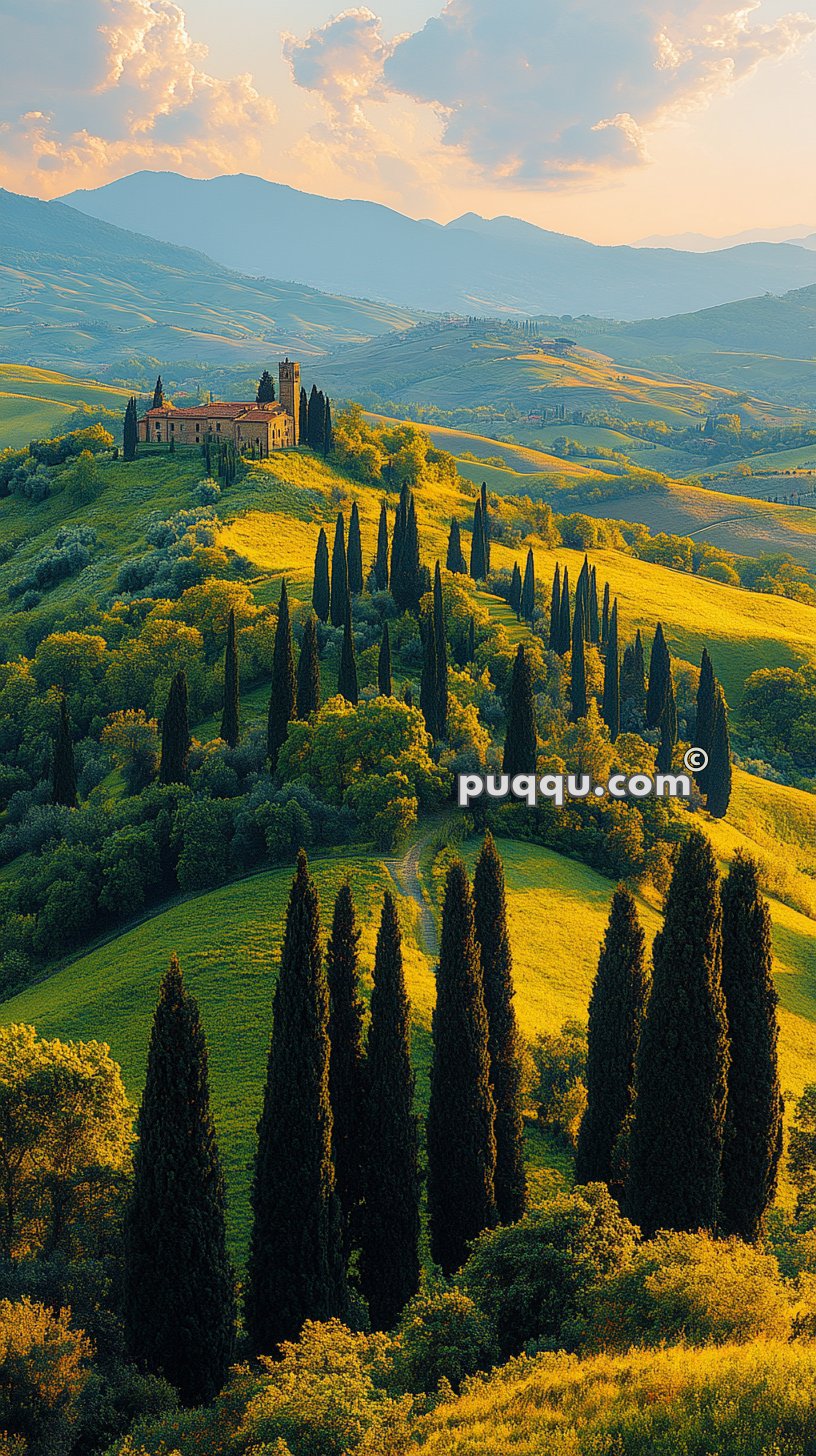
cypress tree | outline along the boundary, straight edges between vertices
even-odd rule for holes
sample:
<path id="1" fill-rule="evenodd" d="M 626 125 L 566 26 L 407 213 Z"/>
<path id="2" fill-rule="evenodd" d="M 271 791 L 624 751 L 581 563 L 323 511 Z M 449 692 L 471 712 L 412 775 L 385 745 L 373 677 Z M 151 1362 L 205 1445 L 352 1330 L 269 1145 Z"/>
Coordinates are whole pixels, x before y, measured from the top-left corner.
<path id="1" fill-rule="evenodd" d="M 653 982 L 636 1061 L 634 1118 L 630 1137 L 627 1212 L 648 1239 L 659 1229 L 690 1231 L 715 1228 L 721 1192 L 721 1173 L 729 1054 L 726 1015 L 721 983 L 721 909 L 717 867 L 710 841 L 694 829 L 681 844 L 666 899 L 664 925 L 653 946 Z"/>
<path id="2" fill-rule="evenodd" d="M 307 423 L 307 439 L 309 447 L 315 450 L 323 448 L 325 425 L 325 400 L 323 394 L 317 390 L 316 385 L 313 384 L 308 400 Z"/>
<path id="3" fill-rule="evenodd" d="M 296 697 L 296 717 L 300 720 L 305 720 L 320 707 L 320 670 L 316 618 L 310 613 L 305 623 L 301 642 L 297 674 Z"/>
<path id="4" fill-rule="evenodd" d="M 534 773 L 536 768 L 537 739 L 535 705 L 530 664 L 524 644 L 519 643 L 512 673 L 508 699 L 507 716 L 507 727 L 503 753 L 502 773 L 512 777 L 519 774 Z"/>
<path id="5" fill-rule="evenodd" d="M 378 657 L 378 690 L 381 696 L 389 697 L 393 695 L 390 637 L 388 622 L 384 621 L 382 635 Z"/>
<path id="6" fill-rule="evenodd" d="M 579 602 L 583 605 L 583 624 L 585 641 L 587 637 L 589 610 L 589 569 L 588 556 L 585 554 L 576 587 L 575 598 L 575 613 L 577 614 Z"/>
<path id="7" fill-rule="evenodd" d="M 491 1087 L 496 1110 L 495 1127 L 496 1154 L 495 1197 L 499 1220 L 506 1224 L 515 1222 L 523 1215 L 526 1202 L 526 1185 L 523 1156 L 522 1074 L 521 1045 L 513 1003 L 512 956 L 509 937 L 503 866 L 492 837 L 488 831 L 475 867 L 473 888 L 475 933 L 479 945 L 484 997 L 488 1022 L 488 1044 Z"/>
<path id="8" fill-rule="evenodd" d="M 331 932 L 327 946 L 326 967 L 329 996 L 329 1036 L 330 1050 L 329 1083 L 333 1133 L 333 1152 L 336 1188 L 343 1216 L 347 1255 L 358 1242 L 360 1214 L 364 1191 L 364 1133 L 365 1101 L 363 1085 L 363 1006 L 359 989 L 359 931 L 350 887 L 347 881 L 340 888 L 335 899 Z"/>
<path id="9" fill-rule="evenodd" d="M 232 608 L 229 613 L 225 653 L 223 709 L 220 732 L 220 737 L 231 748 L 235 748 L 239 742 L 240 722 L 240 688 L 239 665 L 236 636 L 235 612 Z"/>
<path id="10" fill-rule="evenodd" d="M 437 676 L 437 649 L 435 616 L 432 610 L 424 614 L 421 626 L 423 657 L 420 686 L 420 708 L 423 714 L 428 733 L 434 738 L 438 737 L 438 724 L 436 694 Z"/>
<path id="11" fill-rule="evenodd" d="M 646 686 L 645 681 L 644 656 L 641 635 L 638 629 L 634 643 L 628 646 L 625 650 L 621 672 L 621 699 L 627 728 L 641 728 L 645 721 Z"/>
<path id="12" fill-rule="evenodd" d="M 456 574 L 467 574 L 467 567 L 462 550 L 460 530 L 458 520 L 454 517 L 451 521 L 448 540 L 446 560 L 446 570 Z"/>
<path id="13" fill-rule="evenodd" d="M 390 588 L 396 602 L 403 594 L 401 578 L 401 564 L 405 539 L 410 492 L 407 483 L 403 483 L 396 511 L 391 547 Z"/>
<path id="14" fill-rule="evenodd" d="M 590 573 L 589 582 L 588 613 L 588 639 L 593 645 L 598 645 L 600 640 L 600 632 L 597 589 L 597 575 L 595 566 L 593 566 Z"/>
<path id="15" fill-rule="evenodd" d="M 704 647 L 702 655 L 696 705 L 695 746 L 705 751 L 710 757 L 711 753 L 716 691 L 716 682 L 711 659 L 708 652 Z M 696 772 L 695 777 L 701 793 L 706 793 L 708 771 L 707 767 Z"/>
<path id="16" fill-rule="evenodd" d="M 308 444 L 308 400 L 305 389 L 301 385 L 299 407 L 299 428 L 298 432 L 299 442 L 302 446 Z"/>
<path id="17" fill-rule="evenodd" d="M 609 730 L 611 739 L 614 743 L 620 731 L 620 691 L 617 598 L 615 600 L 609 621 L 604 667 L 604 680 L 602 710 L 602 716 Z"/>
<path id="18" fill-rule="evenodd" d="M 318 895 L 301 849 L 289 899 L 281 963 L 274 998 L 273 1024 L 252 1186 L 253 1219 L 247 1273 L 245 1321 L 253 1352 L 271 1354 L 281 1341 L 296 1339 L 306 1319 L 324 1320 L 344 1315 L 346 1305 L 342 1221 L 332 1162 L 332 1118 L 329 1088 L 328 990 L 320 947 Z"/>
<path id="19" fill-rule="evenodd" d="M 732 783 L 732 768 L 727 706 L 721 685 L 717 683 L 716 688 L 711 737 L 710 759 L 706 779 L 706 807 L 713 818 L 723 818 L 727 812 L 730 799 Z"/>
<path id="20" fill-rule="evenodd" d="M 73 808 L 77 806 L 77 787 L 74 752 L 69 712 L 66 696 L 63 694 L 60 701 L 59 712 L 53 750 L 52 783 L 52 804 Z"/>
<path id="21" fill-rule="evenodd" d="M 738 850 L 722 889 L 722 981 L 730 1043 L 727 1116 L 723 1160 L 723 1189 L 720 1210 L 721 1231 L 754 1243 L 761 1235 L 766 1213 L 775 1198 L 783 1134 L 783 1107 L 778 1068 L 778 999 L 772 975 L 771 913 L 759 887 L 759 870 L 755 861 Z"/>
<path id="22" fill-rule="evenodd" d="M 352 506 L 348 538 L 348 551 L 347 562 L 349 591 L 354 595 L 359 595 L 363 589 L 363 564 L 359 514 L 356 500 Z"/>
<path id="23" fill-rule="evenodd" d="M 377 546 L 373 569 L 375 584 L 378 591 L 387 591 L 389 580 L 388 557 L 388 524 L 386 502 L 382 501 L 381 506 L 378 528 Z"/>
<path id="24" fill-rule="evenodd" d="M 435 717 L 438 738 L 444 738 L 447 730 L 448 704 L 448 659 L 444 608 L 440 564 L 438 559 L 435 566 L 433 597 L 433 614 L 435 653 L 434 663 L 435 673 L 434 689 Z"/>
<path id="25" fill-rule="evenodd" d="M 622 884 L 615 891 L 590 999 L 586 1074 L 587 1106 L 581 1124 L 576 1153 L 576 1180 L 580 1183 L 604 1182 L 620 1197 L 621 1192 L 615 1176 L 615 1153 L 617 1141 L 624 1129 L 633 1105 L 635 1062 L 648 995 L 648 976 L 645 963 L 645 938 L 631 892 Z"/>
<path id="26" fill-rule="evenodd" d="M 489 576 L 491 563 L 490 550 L 490 520 L 489 515 L 486 482 L 482 481 L 480 495 L 482 527 L 484 543 L 484 555 L 485 577 Z"/>
<path id="27" fill-rule="evenodd" d="M 404 487 L 397 513 L 392 547 L 391 592 L 400 611 L 418 612 L 420 599 L 426 589 L 426 575 L 420 566 L 420 553 L 415 501 L 413 492 Z"/>
<path id="28" fill-rule="evenodd" d="M 509 599 L 509 603 L 517 618 L 520 620 L 521 616 L 522 582 L 521 574 L 519 568 L 518 563 L 514 562 L 511 580 Z"/>
<path id="29" fill-rule="evenodd" d="M 270 403 L 275 401 L 275 386 L 272 376 L 268 370 L 264 369 L 260 378 L 256 394 L 256 403 L 260 404 L 265 403 Z"/>
<path id="30" fill-rule="evenodd" d="M 669 681 L 671 674 L 671 662 L 663 631 L 662 625 L 658 622 L 652 645 L 649 670 L 648 690 L 646 696 L 646 724 L 648 728 L 655 728 L 659 726 L 667 698 Z"/>
<path id="31" fill-rule="evenodd" d="M 436 1002 L 432 1025 L 433 1046 L 427 1126 L 428 1200 L 432 1256 L 448 1277 L 460 1268 L 467 1257 L 469 1241 L 497 1222 L 495 1198 L 495 1107 L 491 1090 L 487 1015 L 484 998 L 479 951 L 475 935 L 473 897 L 463 864 L 457 861 L 448 870 L 444 900 Z"/>
<path id="32" fill-rule="evenodd" d="M 338 512 L 336 523 L 332 555 L 330 609 L 331 624 L 335 627 L 342 627 L 345 620 L 349 595 L 349 580 L 345 541 L 345 527 L 342 512 Z"/>
<path id="33" fill-rule="evenodd" d="M 360 1271 L 362 1290 L 368 1302 L 371 1325 L 376 1330 L 390 1329 L 419 1286 L 420 1188 L 417 1121 L 413 1110 L 414 1082 L 410 1052 L 411 1031 L 410 1008 L 405 988 L 399 920 L 394 896 L 386 890 L 378 932 L 371 998 L 371 1018 L 366 1057 L 366 1169 Z"/>
<path id="34" fill-rule="evenodd" d="M 576 593 L 576 603 L 573 624 L 571 664 L 571 721 L 576 722 L 581 718 L 585 717 L 588 709 L 586 671 L 584 606 L 585 593 Z"/>
<path id="35" fill-rule="evenodd" d="M 568 568 L 565 567 L 562 580 L 562 590 L 559 617 L 559 655 L 564 656 L 570 651 L 572 637 L 569 580 Z"/>
<path id="36" fill-rule="evenodd" d="M 138 431 L 137 407 L 135 398 L 131 397 L 126 407 L 123 428 L 123 460 L 129 462 L 135 460 L 137 451 Z"/>
<path id="37" fill-rule="evenodd" d="M 236 1310 L 234 1277 L 226 1249 L 224 1180 L 210 1108 L 207 1048 L 196 1001 L 186 990 L 175 954 L 162 981 L 152 1027 L 134 1157 L 132 1190 L 126 1214 L 124 1245 L 124 1307 L 126 1334 L 131 1358 L 174 1385 L 187 1406 L 211 1402 L 225 1383 L 234 1350 Z"/>
<path id="38" fill-rule="evenodd" d="M 333 423 L 330 399 L 326 396 L 325 401 L 324 420 L 323 439 L 322 446 L 324 457 L 328 457 L 333 449 Z"/>
<path id="39" fill-rule="evenodd" d="M 272 773 L 276 770 L 280 750 L 287 736 L 289 723 L 295 718 L 297 690 L 288 597 L 285 578 L 281 581 L 281 588 L 273 654 L 272 680 L 267 722 L 267 752 Z"/>
<path id="40" fill-rule="evenodd" d="M 346 613 L 338 676 L 337 693 L 353 705 L 357 705 L 359 698 L 359 689 L 355 647 L 352 627 L 351 608 L 350 600 L 347 600 Z"/>
<path id="41" fill-rule="evenodd" d="M 330 587 L 328 545 L 325 530 L 321 526 L 319 534 L 315 556 L 312 602 L 317 617 L 324 622 L 328 621 L 330 612 Z"/>
<path id="42" fill-rule="evenodd" d="M 673 679 L 670 673 L 668 681 L 666 697 L 663 711 L 660 722 L 660 736 L 656 762 L 658 771 L 663 774 L 667 774 L 671 772 L 674 749 L 678 740 L 678 722 L 675 693 Z"/>
<path id="43" fill-rule="evenodd" d="M 187 679 L 184 670 L 179 670 L 172 680 L 162 725 L 161 752 L 159 774 L 159 783 L 166 784 L 185 783 L 187 778 L 187 763 L 191 741 L 189 728 Z"/>
<path id="44" fill-rule="evenodd" d="M 164 396 L 163 385 L 161 375 L 158 375 L 154 389 L 152 404 L 152 409 L 160 409 L 164 407 Z"/>
<path id="45" fill-rule="evenodd" d="M 610 587 L 607 581 L 604 586 L 603 601 L 601 620 L 601 644 L 604 648 L 608 640 L 610 621 Z"/>
<path id="46" fill-rule="evenodd" d="M 527 555 L 521 597 L 521 615 L 524 620 L 532 622 L 535 610 L 535 572 L 533 552 L 530 547 Z"/>
<path id="47" fill-rule="evenodd" d="M 558 652 L 560 644 L 560 610 L 561 600 L 560 567 L 557 562 L 554 572 L 551 596 L 548 646 L 550 651 Z"/>
<path id="48" fill-rule="evenodd" d="M 470 575 L 472 579 L 479 581 L 485 580 L 486 574 L 486 548 L 481 500 L 481 496 L 478 496 L 475 505 L 471 544 L 470 567 Z"/>

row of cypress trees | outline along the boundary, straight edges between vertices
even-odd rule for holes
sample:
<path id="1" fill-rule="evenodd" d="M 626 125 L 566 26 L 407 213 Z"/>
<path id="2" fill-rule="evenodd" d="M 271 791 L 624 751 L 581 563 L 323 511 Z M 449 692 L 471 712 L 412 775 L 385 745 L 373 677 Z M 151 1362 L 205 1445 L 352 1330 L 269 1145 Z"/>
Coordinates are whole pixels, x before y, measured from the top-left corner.
<path id="1" fill-rule="evenodd" d="M 420 563 L 420 547 L 414 494 L 408 485 L 403 485 L 397 507 L 392 538 L 389 544 L 388 516 L 386 504 L 382 501 L 379 520 L 376 553 L 367 581 L 370 590 L 384 591 L 390 589 L 400 611 L 418 612 L 420 598 L 430 587 L 428 572 Z M 314 561 L 312 603 L 318 618 L 339 628 L 345 624 L 348 598 L 358 595 L 364 590 L 364 574 L 359 513 L 356 501 L 352 504 L 347 546 L 343 513 L 337 513 L 330 568 L 328 542 L 324 528 L 320 528 Z"/>
<path id="2" fill-rule="evenodd" d="M 783 1107 L 777 1061 L 777 998 L 772 976 L 771 922 L 768 907 L 760 892 L 757 863 L 739 851 L 721 887 L 710 840 L 694 829 L 680 846 L 666 901 L 664 923 L 654 942 L 652 987 L 645 964 L 645 938 L 632 896 L 624 886 L 616 890 L 590 1001 L 587 1068 L 588 1101 L 577 1146 L 576 1176 L 580 1182 L 604 1181 L 648 1238 L 659 1229 L 716 1230 L 755 1242 L 775 1193 L 781 1148 Z"/>
<path id="3" fill-rule="evenodd" d="M 333 425 L 330 399 L 313 384 L 309 396 L 301 386 L 299 405 L 299 439 L 301 443 L 326 456 L 330 454 L 333 442 Z"/>

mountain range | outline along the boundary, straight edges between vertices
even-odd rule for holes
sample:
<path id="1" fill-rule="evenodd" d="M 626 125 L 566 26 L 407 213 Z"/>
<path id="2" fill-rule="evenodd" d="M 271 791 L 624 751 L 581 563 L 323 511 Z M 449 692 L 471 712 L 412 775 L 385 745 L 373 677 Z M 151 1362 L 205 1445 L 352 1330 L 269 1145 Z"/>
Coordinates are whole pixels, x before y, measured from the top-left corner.
<path id="1" fill-rule="evenodd" d="M 701 309 L 767 292 L 779 293 L 816 282 L 816 252 L 793 243 L 753 242 L 706 253 L 663 248 L 603 247 L 510 217 L 484 218 L 469 213 L 445 225 L 413 218 L 375 203 L 321 197 L 245 174 L 197 181 L 177 174 L 142 171 L 91 191 L 73 192 L 62 200 L 73 208 L 123 228 L 150 234 L 168 243 L 200 249 L 226 267 L 255 276 L 291 279 L 324 290 L 432 312 L 477 315 L 593 314 L 600 317 L 634 320 Z"/>

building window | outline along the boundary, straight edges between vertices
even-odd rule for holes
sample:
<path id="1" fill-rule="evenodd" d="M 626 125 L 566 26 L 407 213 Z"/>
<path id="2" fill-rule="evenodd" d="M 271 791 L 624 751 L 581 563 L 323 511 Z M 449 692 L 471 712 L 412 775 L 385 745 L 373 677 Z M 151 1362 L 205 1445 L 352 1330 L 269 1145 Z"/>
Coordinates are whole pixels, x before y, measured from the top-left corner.
<path id="1" fill-rule="evenodd" d="M 220 433 L 221 429 L 221 425 L 220 423 L 216 423 L 216 432 Z"/>

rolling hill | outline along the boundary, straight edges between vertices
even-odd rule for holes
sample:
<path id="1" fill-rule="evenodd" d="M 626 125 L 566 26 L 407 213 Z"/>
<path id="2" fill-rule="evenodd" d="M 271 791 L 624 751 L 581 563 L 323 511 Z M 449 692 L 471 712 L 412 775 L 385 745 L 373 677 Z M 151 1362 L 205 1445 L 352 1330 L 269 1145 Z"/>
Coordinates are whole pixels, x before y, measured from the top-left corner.
<path id="1" fill-rule="evenodd" d="M 361 201 L 328 199 L 243 174 L 200 180 L 145 170 L 96 189 L 71 193 L 63 201 L 93 216 L 179 244 L 200 247 L 227 266 L 255 275 L 293 277 L 329 291 L 369 296 L 429 311 L 527 316 L 534 313 L 585 314 L 631 319 L 706 307 L 770 290 L 781 292 L 816 281 L 816 255 L 790 243 L 751 243 L 707 254 L 627 247 L 601 247 L 506 216 L 488 220 L 469 213 L 444 226 Z"/>
<path id="2" fill-rule="evenodd" d="M 242 277 L 192 250 L 160 242 L 101 222 L 56 202 L 46 203 L 0 190 L 0 358 L 46 367 L 80 366 L 86 371 L 139 357 L 219 363 L 267 363 L 277 353 L 289 352 L 307 358 L 385 332 L 410 326 L 417 318 L 408 309 L 326 295 L 303 285 Z"/>

